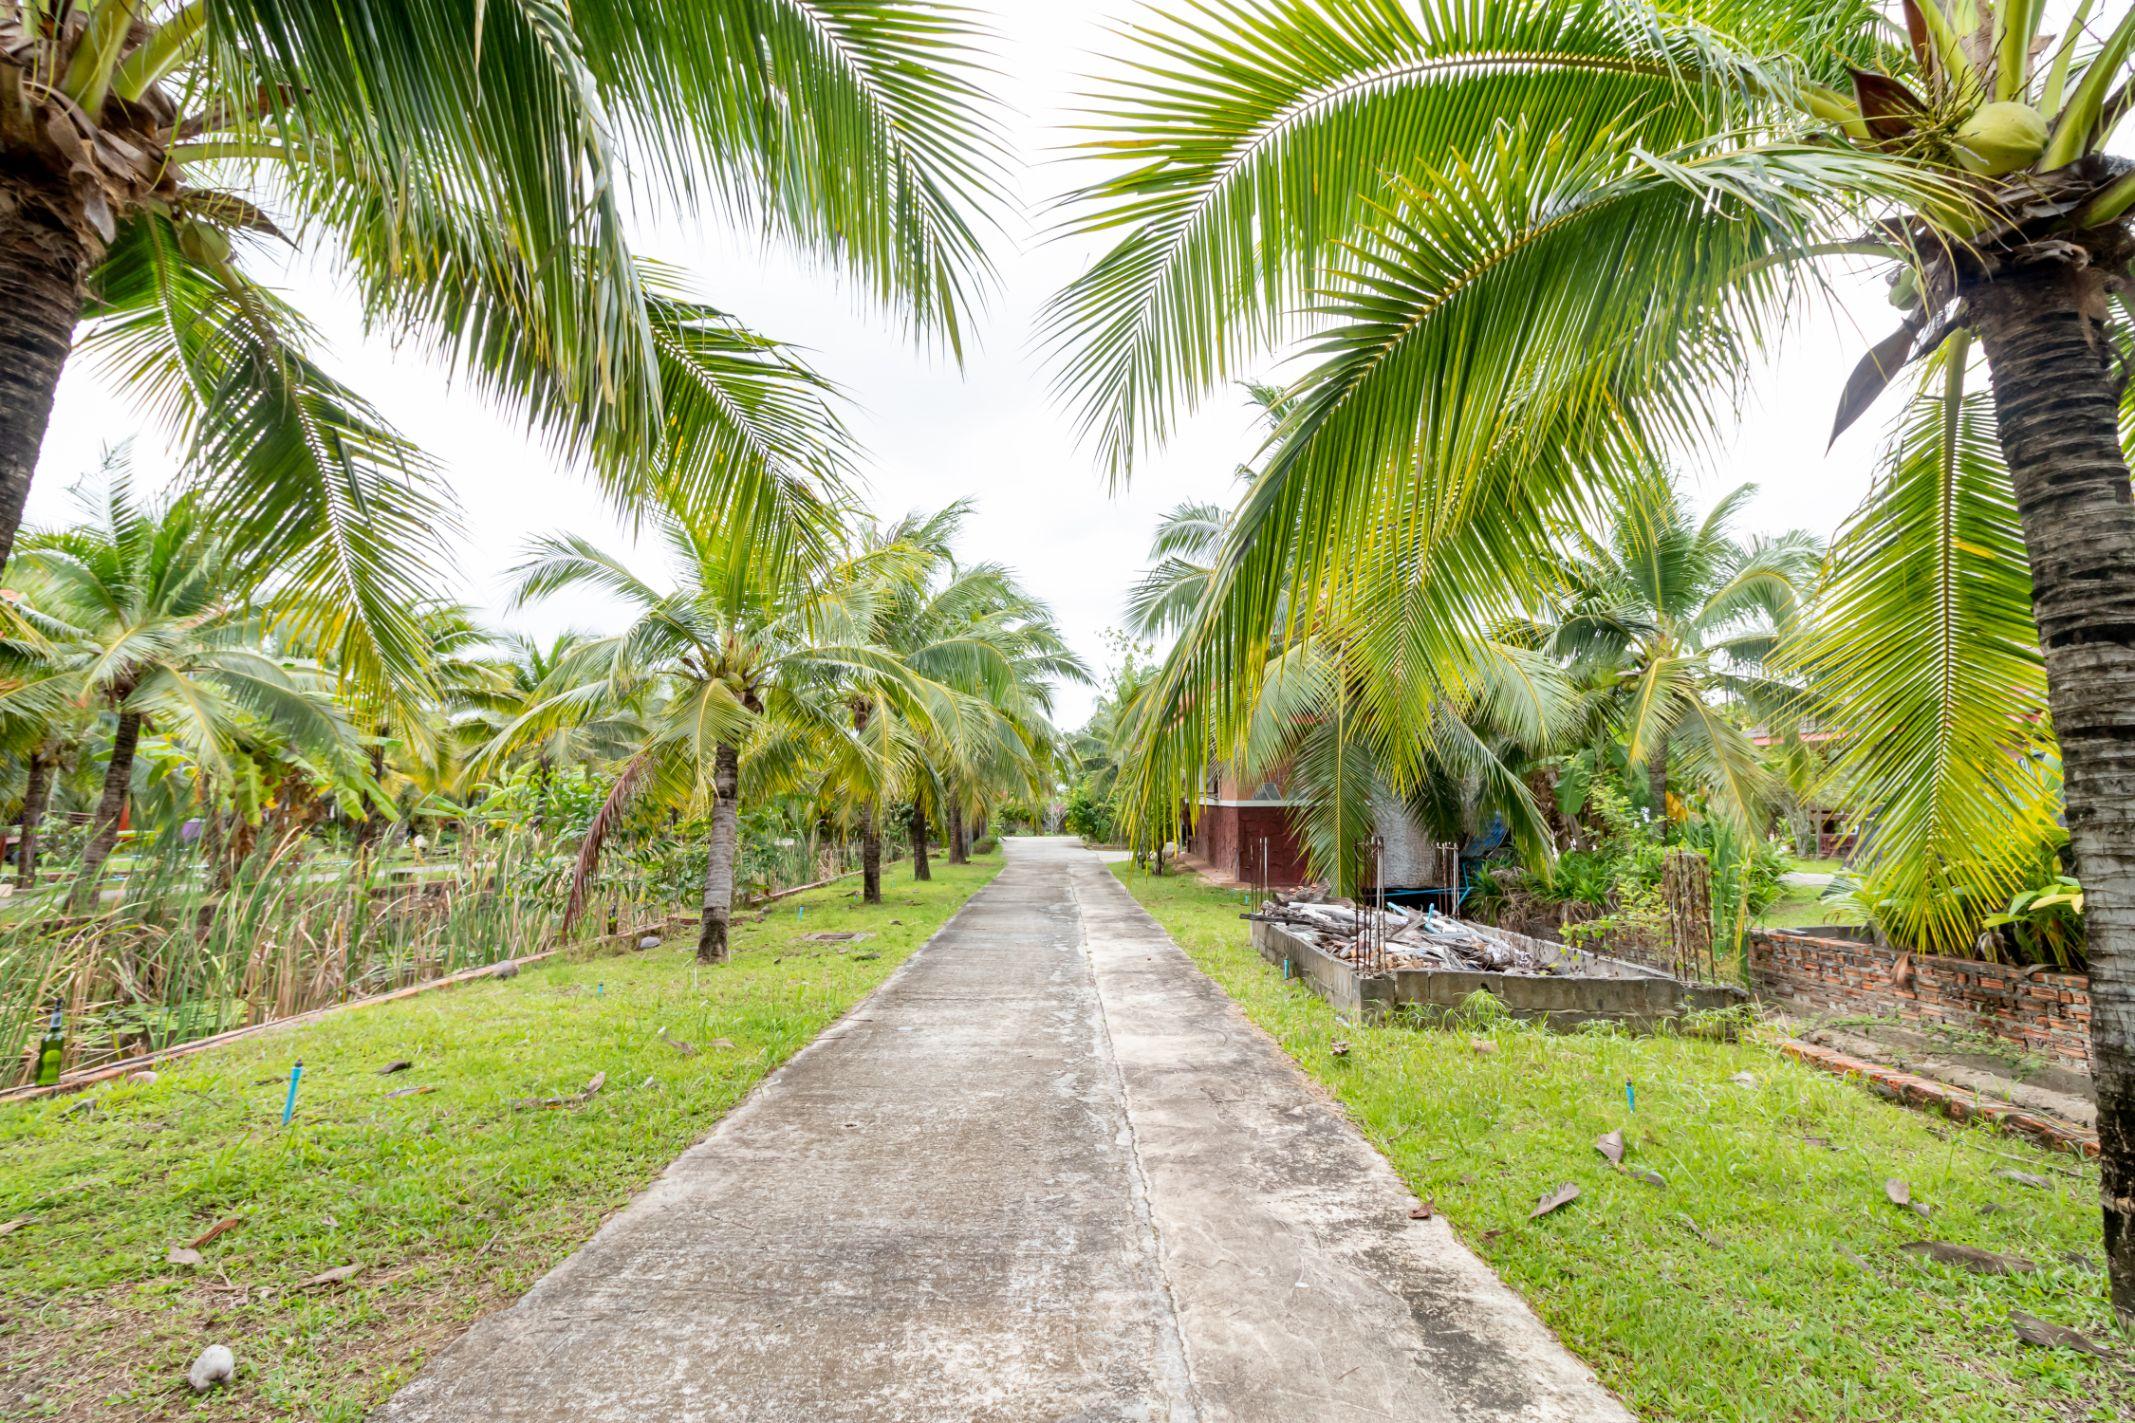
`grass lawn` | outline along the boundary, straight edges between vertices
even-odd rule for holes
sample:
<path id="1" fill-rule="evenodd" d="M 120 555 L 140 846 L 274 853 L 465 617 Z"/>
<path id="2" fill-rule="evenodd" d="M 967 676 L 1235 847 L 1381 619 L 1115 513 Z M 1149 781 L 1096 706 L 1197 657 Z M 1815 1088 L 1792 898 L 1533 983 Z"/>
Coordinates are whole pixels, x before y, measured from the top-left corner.
<path id="1" fill-rule="evenodd" d="M 1791 1063 L 1763 1042 L 1595 1033 L 1556 1035 L 1506 1021 L 1453 1032 L 1341 1023 L 1328 1005 L 1269 965 L 1250 947 L 1237 896 L 1181 875 L 1156 879 L 1123 863 L 1112 869 L 1203 969 L 1339 1101 L 1421 1197 L 1433 1199 L 1458 1232 L 1643 1419 L 1993 1421 L 2135 1418 L 2128 1343 L 2113 1335 L 2102 1267 L 2097 1169 L 2004 1136 L 1899 1109 L 1850 1083 Z M 1916 1258 L 1898 1247 L 1924 1238 L 1973 1245 L 2037 1262 L 2031 1275 L 1989 1278 Z M 2009 1329 L 2012 1309 L 2082 1330 L 2121 1349 L 2119 1363 L 2019 1344 Z M 1628 1144 L 1626 1166 L 1658 1172 L 1659 1189 L 1611 1168 L 1592 1143 L 1619 1128 Z M 1569 1181 L 1582 1197 L 1540 1221 L 1527 1218 L 1538 1198 Z M 1885 1180 L 1899 1177 L 1932 1212 L 1926 1219 L 1887 1200 Z M 2049 1178 L 2042 1190 L 1995 1175 L 2008 1168 Z M 1627 1109 L 1625 1081 L 1635 1084 L 1636 1112 Z"/>
<path id="2" fill-rule="evenodd" d="M 1767 928 L 1809 928 L 1858 922 L 1858 914 L 1822 901 L 1823 887 L 1815 885 L 1785 884 L 1779 897 L 1754 918 L 1756 926 Z"/>
<path id="3" fill-rule="evenodd" d="M 0 1221 L 23 1222 L 0 1237 L 0 1419 L 357 1419 L 478 1316 L 510 1302 L 569 1253 L 765 1076 L 877 985 L 1000 868 L 995 856 L 962 868 L 936 861 L 931 884 L 912 884 L 907 865 L 886 870 L 884 906 L 861 909 L 855 880 L 780 903 L 738 931 L 733 963 L 699 972 L 680 939 L 652 953 L 537 965 L 519 975 L 344 1014 L 174 1063 L 153 1082 L 0 1109 Z M 230 1345 L 239 1363 L 237 1384 L 197 1402 L 182 1380 L 191 1358 L 214 1341 Z M 232 1216 L 239 1224 L 200 1248 L 201 1265 L 168 1264 L 166 1254 Z M 278 1126 L 289 1069 L 298 1056 L 305 1062 L 296 1120 Z M 550 1110 L 519 1101 L 577 1093 L 605 1073 L 603 1090 L 578 1104 Z M 805 942 L 803 933 L 865 931 L 858 943 Z M 361 1270 L 345 1283 L 304 1283 L 352 1264 Z M 660 1037 L 661 1029 L 698 1049 L 688 1055 Z M 412 1060 L 411 1070 L 379 1075 L 394 1060 Z"/>

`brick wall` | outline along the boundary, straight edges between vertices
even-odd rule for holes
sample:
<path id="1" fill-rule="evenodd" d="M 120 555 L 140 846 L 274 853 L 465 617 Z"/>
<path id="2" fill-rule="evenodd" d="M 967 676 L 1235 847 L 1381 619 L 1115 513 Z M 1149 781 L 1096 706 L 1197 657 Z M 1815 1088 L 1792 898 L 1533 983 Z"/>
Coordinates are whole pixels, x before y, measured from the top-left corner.
<path id="1" fill-rule="evenodd" d="M 1976 961 L 1904 955 L 1872 944 L 1782 931 L 1755 931 L 1750 938 L 1751 984 L 1760 997 L 1816 1012 L 1886 1017 L 1989 1034 L 2041 1059 L 2084 1072 L 2089 1071 L 2090 1002 L 2087 977 Z"/>

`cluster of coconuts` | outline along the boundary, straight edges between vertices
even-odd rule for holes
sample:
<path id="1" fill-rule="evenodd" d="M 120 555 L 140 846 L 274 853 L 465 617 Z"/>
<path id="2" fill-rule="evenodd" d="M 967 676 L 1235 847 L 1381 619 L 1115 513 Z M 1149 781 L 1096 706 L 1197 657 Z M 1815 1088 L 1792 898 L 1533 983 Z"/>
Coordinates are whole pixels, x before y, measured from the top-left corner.
<path id="1" fill-rule="evenodd" d="M 1983 104 L 1959 126 L 1952 137 L 1960 164 L 1968 171 L 1981 176 L 2000 177 L 2033 164 L 2043 152 L 2049 135 L 2046 120 L 2039 111 L 2019 101 L 1999 101 Z"/>
<path id="2" fill-rule="evenodd" d="M 1980 105 L 1952 134 L 1957 160 L 1968 172 L 1985 177 L 2001 177 L 2034 164 L 2044 151 L 2048 137 L 2048 124 L 2041 112 L 2019 101 L 1997 101 Z M 1919 301 L 1918 273 L 1909 265 L 1900 269 L 1895 278 L 1889 300 L 1900 309 L 1912 309 Z"/>

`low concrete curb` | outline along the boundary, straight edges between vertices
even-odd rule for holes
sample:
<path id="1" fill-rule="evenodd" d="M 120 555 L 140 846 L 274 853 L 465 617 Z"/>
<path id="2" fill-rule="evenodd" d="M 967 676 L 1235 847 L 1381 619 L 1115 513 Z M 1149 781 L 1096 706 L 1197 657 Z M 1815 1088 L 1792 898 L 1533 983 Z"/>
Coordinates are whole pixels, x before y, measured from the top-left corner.
<path id="1" fill-rule="evenodd" d="M 2094 1158 L 2101 1152 L 2097 1137 L 2008 1105 L 1970 1095 L 1947 1084 L 1790 1037 L 1779 1044 L 1783 1053 L 1805 1064 L 1841 1076 L 1855 1078 L 1881 1094 L 1914 1108 L 1938 1108 L 1956 1121 L 1982 1120 L 2010 1134 L 2026 1137 L 2039 1145 Z"/>

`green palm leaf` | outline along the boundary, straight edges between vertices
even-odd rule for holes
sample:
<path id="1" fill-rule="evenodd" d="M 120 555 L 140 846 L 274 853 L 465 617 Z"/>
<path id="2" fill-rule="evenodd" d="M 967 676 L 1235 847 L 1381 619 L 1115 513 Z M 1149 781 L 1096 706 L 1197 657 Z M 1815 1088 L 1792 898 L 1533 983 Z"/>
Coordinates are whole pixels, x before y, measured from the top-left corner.
<path id="1" fill-rule="evenodd" d="M 1818 695 L 1814 707 L 1843 737 L 1827 790 L 1841 803 L 1868 808 L 1859 866 L 1893 939 L 1929 952 L 1968 952 L 1984 915 L 2000 911 L 2034 871 L 2042 846 L 2057 838 L 2058 770 L 2046 729 L 2045 677 L 2032 615 L 2029 565 L 1988 397 L 1968 388 L 1970 344 L 1959 337 L 1933 358 L 1896 436 L 1879 486 L 1834 543 L 1828 577 L 1796 660 Z"/>

